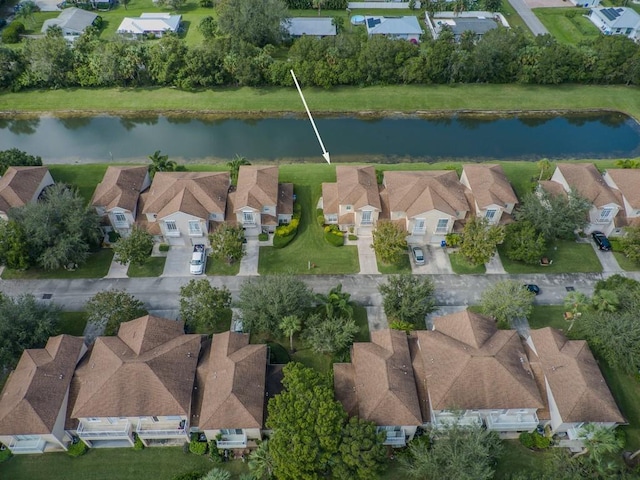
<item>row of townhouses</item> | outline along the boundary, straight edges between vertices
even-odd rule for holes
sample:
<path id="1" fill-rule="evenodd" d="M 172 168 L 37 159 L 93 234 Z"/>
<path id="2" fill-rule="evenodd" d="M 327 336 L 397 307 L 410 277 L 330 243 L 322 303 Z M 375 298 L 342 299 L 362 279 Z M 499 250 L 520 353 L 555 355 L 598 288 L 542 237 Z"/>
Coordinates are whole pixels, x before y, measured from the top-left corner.
<path id="1" fill-rule="evenodd" d="M 151 181 L 146 166 L 109 166 L 90 203 L 102 217 L 105 231 L 114 230 L 126 237 L 136 224 L 148 230 L 159 241 L 174 245 L 208 244 L 208 234 L 223 222 L 241 225 L 248 237 L 264 232 L 273 232 L 277 226 L 291 222 L 295 197 L 292 183 L 279 183 L 277 166 L 241 166 L 236 187 L 231 185 L 229 172 L 158 172 Z M 336 224 L 344 231 L 351 229 L 358 234 L 369 234 L 379 220 L 390 220 L 405 229 L 410 242 L 440 244 L 448 233 L 460 232 L 469 216 L 485 217 L 491 225 L 509 223 L 518 200 L 500 164 L 465 164 L 460 178 L 454 170 L 409 171 L 385 171 L 380 185 L 373 166 L 336 166 L 336 182 L 322 184 L 322 196 L 319 201 L 327 224 Z M 566 195 L 573 189 L 592 203 L 586 233 L 599 229 L 607 235 L 621 234 L 623 226 L 640 225 L 640 169 L 610 169 L 602 175 L 592 163 L 567 163 L 558 165 L 549 181 L 539 181 L 539 188 L 555 195 Z M 36 200 L 53 180 L 46 167 L 10 167 L 0 181 L 0 217 L 6 218 L 8 210 Z"/>
<path id="2" fill-rule="evenodd" d="M 91 447 L 131 447 L 134 443 L 134 432 L 146 446 L 183 444 L 194 433 L 216 441 L 219 448 L 250 449 L 264 436 L 267 400 L 281 391 L 282 365 L 269 365 L 267 345 L 250 345 L 248 334 L 225 332 L 209 337 L 184 333 L 182 322 L 147 316 L 122 324 L 117 335 L 99 337 L 88 349 L 82 338 L 65 335 L 50 338 L 45 348 L 25 350 L 15 370 L 11 373 L 0 395 L 0 441 L 16 454 L 66 450 L 72 441 L 82 441 Z M 560 445 L 571 447 L 580 443 L 582 425 L 589 423 L 612 427 L 625 422 L 585 341 L 568 340 L 560 331 L 550 328 L 535 330 L 524 340 L 514 330 L 498 330 L 492 319 L 466 311 L 435 318 L 431 329 L 408 334 L 389 329 L 372 332 L 371 341 L 353 344 L 350 363 L 334 364 L 334 393 L 349 414 L 372 421 L 386 433 L 385 445 L 400 447 L 412 439 L 419 427 L 439 427 L 455 421 L 465 424 L 482 425 L 506 438 L 541 427 L 560 438 Z"/>

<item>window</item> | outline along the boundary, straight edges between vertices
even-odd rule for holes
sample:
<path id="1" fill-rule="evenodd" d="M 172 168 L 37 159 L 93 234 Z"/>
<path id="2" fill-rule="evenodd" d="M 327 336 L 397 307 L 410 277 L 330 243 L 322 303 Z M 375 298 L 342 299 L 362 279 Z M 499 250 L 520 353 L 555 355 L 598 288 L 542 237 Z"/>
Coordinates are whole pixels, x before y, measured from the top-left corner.
<path id="1" fill-rule="evenodd" d="M 497 210 L 493 209 L 486 211 L 485 217 L 489 222 L 493 222 L 497 212 Z"/>
<path id="2" fill-rule="evenodd" d="M 327 215 L 326 216 L 326 221 L 329 223 L 338 221 L 338 215 L 336 214 L 329 214 Z"/>
<path id="3" fill-rule="evenodd" d="M 124 213 L 115 213 L 114 215 L 115 223 L 117 226 L 124 225 L 126 226 L 127 225 L 127 221 L 126 217 Z"/>
<path id="4" fill-rule="evenodd" d="M 179 236 L 180 234 L 176 224 L 174 220 L 166 220 L 165 223 L 166 234 L 169 236 Z"/>
<path id="5" fill-rule="evenodd" d="M 345 208 L 348 212 L 349 211 L 352 209 L 352 206 L 350 205 L 346 205 Z"/>
<path id="6" fill-rule="evenodd" d="M 449 220 L 447 219 L 439 219 L 437 225 L 436 229 L 436 233 L 447 233 L 448 229 L 448 224 Z"/>
<path id="7" fill-rule="evenodd" d="M 101 423 L 101 419 L 96 417 L 89 417 L 88 420 L 89 423 Z"/>
<path id="8" fill-rule="evenodd" d="M 189 221 L 189 235 L 201 236 L 202 232 L 200 222 L 196 220 L 197 221 Z"/>
<path id="9" fill-rule="evenodd" d="M 425 219 L 419 218 L 418 217 L 415 221 L 413 232 L 415 234 L 424 234 L 426 230 L 425 223 Z"/>
<path id="10" fill-rule="evenodd" d="M 152 420 L 154 423 L 159 422 L 159 418 L 156 416 L 152 416 L 152 418 L 151 416 Z"/>
<path id="11" fill-rule="evenodd" d="M 254 216 L 253 212 L 251 212 L 243 211 L 243 223 L 246 224 L 254 224 Z"/>
<path id="12" fill-rule="evenodd" d="M 602 222 L 608 222 L 612 216 L 613 210 L 612 208 L 605 208 L 601 211 L 599 221 Z"/>
<path id="13" fill-rule="evenodd" d="M 372 222 L 372 211 L 363 211 L 362 214 L 362 224 L 371 224 Z"/>
<path id="14" fill-rule="evenodd" d="M 264 213 L 268 213 L 269 211 L 269 206 L 263 206 L 262 211 Z"/>
<path id="15" fill-rule="evenodd" d="M 224 435 L 242 435 L 242 429 L 221 429 L 221 433 Z"/>
<path id="16" fill-rule="evenodd" d="M 14 435 L 14 438 L 18 441 L 25 441 L 38 440 L 40 439 L 40 435 Z"/>

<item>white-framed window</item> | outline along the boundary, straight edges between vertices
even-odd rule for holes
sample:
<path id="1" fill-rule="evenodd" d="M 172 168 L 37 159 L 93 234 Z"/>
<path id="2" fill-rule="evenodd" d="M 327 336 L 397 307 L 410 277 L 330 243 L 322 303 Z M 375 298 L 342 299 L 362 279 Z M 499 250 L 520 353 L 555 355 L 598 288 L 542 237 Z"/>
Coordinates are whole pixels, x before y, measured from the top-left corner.
<path id="1" fill-rule="evenodd" d="M 345 208 L 346 211 L 351 211 L 352 207 L 351 205 L 346 205 Z"/>
<path id="2" fill-rule="evenodd" d="M 493 222 L 496 216 L 497 212 L 497 210 L 495 209 L 488 209 L 485 214 L 485 218 L 491 223 Z"/>
<path id="3" fill-rule="evenodd" d="M 154 423 L 156 423 L 160 421 L 158 417 L 159 416 L 152 416 L 151 418 Z"/>
<path id="4" fill-rule="evenodd" d="M 415 220 L 413 232 L 415 234 L 424 234 L 426 230 L 426 228 L 425 219 L 421 218 L 418 218 Z"/>
<path id="5" fill-rule="evenodd" d="M 194 236 L 201 236 L 202 234 L 201 226 L 200 221 L 196 220 L 193 220 L 188 222 L 189 230 L 189 235 Z"/>
<path id="6" fill-rule="evenodd" d="M 243 211 L 243 223 L 246 224 L 253 224 L 255 223 L 254 219 L 254 215 L 253 212 L 247 211 Z"/>
<path id="7" fill-rule="evenodd" d="M 601 210 L 600 215 L 599 221 L 602 222 L 606 222 L 610 221 L 611 218 L 613 213 L 614 208 L 605 208 Z"/>
<path id="8" fill-rule="evenodd" d="M 447 233 L 448 229 L 448 225 L 449 219 L 439 219 L 436 228 L 436 233 Z"/>
<path id="9" fill-rule="evenodd" d="M 242 429 L 221 429 L 221 433 L 224 435 L 241 435 L 242 433 Z"/>
<path id="10" fill-rule="evenodd" d="M 361 223 L 364 225 L 371 224 L 372 222 L 372 211 L 362 211 L 362 219 Z"/>
<path id="11" fill-rule="evenodd" d="M 326 218 L 327 222 L 337 222 L 338 220 L 338 215 L 336 214 L 329 214 L 325 216 L 327 217 Z"/>
<path id="12" fill-rule="evenodd" d="M 166 234 L 169 236 L 178 236 L 181 234 L 180 233 L 177 226 L 175 221 L 173 220 L 166 220 L 165 222 L 165 226 Z"/>
<path id="13" fill-rule="evenodd" d="M 117 213 L 114 213 L 114 219 L 116 226 L 125 226 L 128 224 L 127 219 L 124 213 L 119 212 L 115 212 Z"/>
<path id="14" fill-rule="evenodd" d="M 38 440 L 40 439 L 40 435 L 34 435 L 28 434 L 26 435 L 14 435 L 15 440 L 20 441 L 29 441 Z"/>
<path id="15" fill-rule="evenodd" d="M 101 418 L 95 417 L 89 417 L 88 420 L 89 423 L 101 423 Z"/>
<path id="16" fill-rule="evenodd" d="M 268 213 L 269 211 L 269 206 L 263 206 L 262 211 L 264 213 Z"/>

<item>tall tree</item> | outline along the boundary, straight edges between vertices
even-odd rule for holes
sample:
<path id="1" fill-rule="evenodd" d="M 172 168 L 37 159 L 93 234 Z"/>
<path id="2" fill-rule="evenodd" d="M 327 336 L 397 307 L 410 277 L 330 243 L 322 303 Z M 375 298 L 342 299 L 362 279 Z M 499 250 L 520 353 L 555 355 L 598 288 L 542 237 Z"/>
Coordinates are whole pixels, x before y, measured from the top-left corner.
<path id="1" fill-rule="evenodd" d="M 233 160 L 227 162 L 227 166 L 230 167 L 230 172 L 231 182 L 233 185 L 237 185 L 237 182 L 240 166 L 251 165 L 251 163 L 244 157 L 236 154 Z"/>
<path id="2" fill-rule="evenodd" d="M 597 425 L 597 424 L 590 423 L 583 426 L 580 431 L 581 435 L 585 437 L 584 443 L 589 455 L 589 460 L 597 466 L 602 466 L 606 456 L 620 452 L 624 446 L 624 437 L 617 435 L 615 429 Z"/>
<path id="3" fill-rule="evenodd" d="M 1 264 L 13 269 L 25 269 L 29 267 L 30 263 L 28 242 L 23 229 L 17 222 L 11 220 L 9 221 L 0 221 L 0 264 Z"/>
<path id="4" fill-rule="evenodd" d="M 54 334 L 60 318 L 60 308 L 53 304 L 48 305 L 37 302 L 34 296 L 30 294 L 24 294 L 17 297 L 8 297 L 0 292 L 0 370 L 13 368 L 18 361 L 24 349 L 44 347 L 49 336 Z"/>
<path id="5" fill-rule="evenodd" d="M 341 404 L 334 399 L 332 384 L 328 378 L 298 363 L 289 363 L 283 368 L 284 376 L 283 381 L 284 391 L 269 400 L 268 407 L 267 428 L 274 430 L 268 445 L 274 466 L 274 476 L 280 480 L 317 479 L 329 472 L 340 445 L 342 429 L 346 419 L 346 414 Z"/>
<path id="6" fill-rule="evenodd" d="M 27 153 L 16 148 L 11 148 L 11 149 L 0 151 L 0 175 L 4 175 L 9 166 L 42 166 L 42 160 L 40 156 L 34 156 Z"/>
<path id="7" fill-rule="evenodd" d="M 331 289 L 328 294 L 319 294 L 317 297 L 324 309 L 326 317 L 334 317 L 353 318 L 353 308 L 350 302 L 350 294 L 342 291 L 342 283 L 341 283 Z"/>
<path id="8" fill-rule="evenodd" d="M 282 42 L 283 34 L 282 23 L 288 16 L 286 4 L 281 0 L 222 0 L 218 7 L 218 20 L 219 28 L 222 33 L 235 39 L 242 40 L 259 47 L 269 44 L 277 45 Z"/>
<path id="9" fill-rule="evenodd" d="M 185 285 L 180 288 L 180 316 L 185 322 L 187 330 L 199 333 L 212 333 L 223 317 L 230 315 L 231 299 L 231 294 L 228 288 L 224 286 L 220 288 L 214 287 L 206 279 L 196 280 L 192 279 Z"/>
<path id="10" fill-rule="evenodd" d="M 71 189 L 62 184 L 55 184 L 43 192 L 41 201 L 28 204 L 20 208 L 10 210 L 9 217 L 17 222 L 24 231 L 32 260 L 44 269 L 52 270 L 64 267 L 70 264 L 81 264 L 87 259 L 91 245 L 97 243 L 100 237 L 99 226 L 99 219 L 94 209 L 88 207 L 75 189 Z"/>
<path id="11" fill-rule="evenodd" d="M 488 262 L 496 253 L 498 244 L 502 243 L 505 237 L 504 228 L 496 225 L 490 226 L 486 218 L 474 216 L 465 223 L 462 238 L 462 245 L 459 251 L 465 259 L 472 265 L 480 265 Z"/>
<path id="12" fill-rule="evenodd" d="M 356 417 L 351 417 L 343 428 L 342 439 L 333 471 L 333 478 L 337 480 L 349 480 L 353 479 L 366 480 L 377 478 L 384 468 L 386 460 L 386 449 L 383 445 L 385 434 L 377 431 L 376 425 L 372 422 Z"/>
<path id="13" fill-rule="evenodd" d="M 434 291 L 434 284 L 430 279 L 417 277 L 410 274 L 399 275 L 389 276 L 387 282 L 379 286 L 378 289 L 383 298 L 383 305 L 384 311 L 390 321 L 398 320 L 411 323 L 420 327 L 425 325 L 425 316 L 435 310 Z"/>
<path id="14" fill-rule="evenodd" d="M 315 313 L 307 318 L 305 331 L 302 336 L 311 349 L 317 353 L 324 354 L 336 354 L 344 352 L 350 347 L 359 328 L 353 319 L 336 317 L 322 317 Z"/>
<path id="15" fill-rule="evenodd" d="M 276 335 L 281 334 L 279 325 L 282 318 L 289 315 L 298 315 L 304 317 L 312 305 L 314 294 L 305 283 L 291 275 L 273 275 L 271 276 L 263 276 L 245 281 L 241 287 L 237 306 L 242 311 L 243 325 L 248 331 L 257 332 L 266 332 Z"/>
<path id="16" fill-rule="evenodd" d="M 129 236 L 119 238 L 112 247 L 118 262 L 122 264 L 130 263 L 134 265 L 143 265 L 149 257 L 153 246 L 153 237 L 145 230 L 135 225 Z"/>
<path id="17" fill-rule="evenodd" d="M 240 260 L 246 253 L 243 248 L 245 238 L 243 229 L 241 225 L 231 225 L 227 223 L 223 223 L 214 230 L 209 236 L 212 251 L 211 256 L 215 259 L 231 264 Z"/>
<path id="18" fill-rule="evenodd" d="M 115 335 L 117 332 L 121 323 L 133 320 L 147 314 L 148 313 L 141 301 L 124 291 L 114 289 L 99 292 L 86 302 L 85 309 L 88 324 L 94 324 L 100 328 L 104 328 L 104 335 Z"/>
<path id="19" fill-rule="evenodd" d="M 491 316 L 502 325 L 509 325 L 515 320 L 522 318 L 528 318 L 532 311 L 532 304 L 536 294 L 523 287 L 520 282 L 512 280 L 504 280 L 496 283 L 492 286 L 486 289 L 481 295 L 481 308 L 484 315 Z"/>
<path id="20" fill-rule="evenodd" d="M 564 299 L 564 307 L 571 315 L 571 322 L 567 330 L 567 332 L 571 331 L 577 319 L 581 317 L 584 312 L 590 307 L 591 301 L 588 296 L 581 292 L 577 291 L 572 291 L 567 294 Z"/>
<path id="21" fill-rule="evenodd" d="M 151 176 L 158 172 L 162 172 L 175 171 L 177 167 L 176 162 L 169 160 L 169 155 L 162 155 L 160 150 L 156 150 L 153 154 L 147 157 L 151 160 L 151 164 L 149 167 L 149 171 Z"/>
<path id="22" fill-rule="evenodd" d="M 288 336 L 290 340 L 290 351 L 293 352 L 294 351 L 293 342 L 293 338 L 294 334 L 300 332 L 302 329 L 302 323 L 300 319 L 295 315 L 289 315 L 282 318 L 279 324 L 280 328 L 284 335 Z"/>
<path id="23" fill-rule="evenodd" d="M 248 464 L 250 472 L 256 480 L 269 480 L 273 477 L 274 467 L 274 462 L 269 449 L 269 440 L 264 440 L 250 455 Z"/>
<path id="24" fill-rule="evenodd" d="M 519 261 L 529 264 L 537 264 L 544 255 L 546 251 L 546 242 L 542 233 L 536 231 L 533 225 L 527 221 L 518 221 L 508 225 L 505 230 L 505 239 L 504 243 L 506 251 L 506 255 L 510 260 Z"/>
<path id="25" fill-rule="evenodd" d="M 391 221 L 380 220 L 373 232 L 373 240 L 372 247 L 383 263 L 390 264 L 394 264 L 399 262 L 404 254 L 407 254 L 407 242 L 406 240 L 407 232 Z"/>
<path id="26" fill-rule="evenodd" d="M 626 257 L 636 264 L 640 264 L 640 227 L 636 226 L 632 226 L 630 227 L 624 227 L 625 235 L 620 238 L 620 244 L 622 251 Z"/>
<path id="27" fill-rule="evenodd" d="M 21 84 L 26 87 L 61 88 L 68 86 L 71 82 L 73 67 L 73 53 L 67 41 L 63 38 L 61 30 L 50 28 L 45 36 L 33 39 L 27 39 L 22 50 L 22 58 L 26 69 L 20 79 Z"/>

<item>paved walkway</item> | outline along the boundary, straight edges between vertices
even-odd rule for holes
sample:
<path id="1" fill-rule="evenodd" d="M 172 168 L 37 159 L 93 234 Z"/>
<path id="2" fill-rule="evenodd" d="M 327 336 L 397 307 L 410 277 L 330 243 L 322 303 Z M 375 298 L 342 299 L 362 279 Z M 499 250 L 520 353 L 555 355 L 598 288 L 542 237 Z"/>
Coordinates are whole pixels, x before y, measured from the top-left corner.
<path id="1" fill-rule="evenodd" d="M 189 264 L 192 256 L 193 251 L 192 247 L 180 246 L 171 246 L 167 254 L 165 265 L 161 277 L 178 277 L 189 276 L 190 274 Z"/>
<path id="2" fill-rule="evenodd" d="M 115 256 L 111 263 L 109 270 L 105 278 L 128 278 L 128 273 L 127 275 L 129 264 L 124 264 L 124 265 L 115 260 Z"/>
<path id="3" fill-rule="evenodd" d="M 249 238 L 243 248 L 245 252 L 245 254 L 241 260 L 238 276 L 254 276 L 258 275 L 259 250 L 260 246 L 260 242 L 255 238 Z"/>
<path id="4" fill-rule="evenodd" d="M 509 0 L 509 2 L 514 9 L 515 9 L 517 14 L 521 17 L 533 34 L 534 36 L 548 34 L 549 32 L 535 15 L 527 4 L 524 0 Z"/>
<path id="5" fill-rule="evenodd" d="M 372 247 L 372 243 L 373 239 L 372 236 L 359 236 L 355 243 L 357 247 L 360 269 L 360 274 L 379 274 L 375 252 Z"/>
<path id="6" fill-rule="evenodd" d="M 486 270 L 486 274 L 505 274 L 507 273 L 504 268 L 501 261 L 500 257 L 497 252 L 485 265 Z"/>

